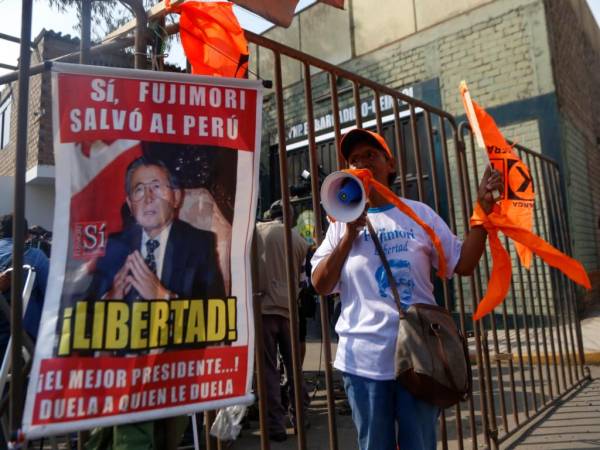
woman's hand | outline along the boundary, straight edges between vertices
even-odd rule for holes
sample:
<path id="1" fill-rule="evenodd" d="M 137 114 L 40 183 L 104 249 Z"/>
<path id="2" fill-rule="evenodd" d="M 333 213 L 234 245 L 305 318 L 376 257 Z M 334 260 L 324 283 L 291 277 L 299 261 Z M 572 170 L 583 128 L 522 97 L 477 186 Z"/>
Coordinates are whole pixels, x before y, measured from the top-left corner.
<path id="1" fill-rule="evenodd" d="M 324 295 L 330 294 L 333 289 L 339 280 L 342 268 L 357 236 L 366 225 L 367 221 L 367 214 L 368 206 L 366 206 L 361 216 L 354 221 L 346 224 L 346 230 L 341 240 L 331 253 L 319 263 L 313 272 L 312 277 L 312 284 L 317 293 Z"/>
<path id="2" fill-rule="evenodd" d="M 368 205 L 365 208 L 365 209 L 361 215 L 356 220 L 352 222 L 348 222 L 346 225 L 346 235 L 349 239 L 353 240 L 357 237 L 360 232 L 366 225 Z"/>
<path id="3" fill-rule="evenodd" d="M 487 215 L 492 211 L 495 202 L 493 194 L 493 191 L 504 192 L 504 188 L 503 177 L 501 173 L 495 170 L 489 165 L 488 165 L 485 170 L 479 185 L 478 190 L 477 200 L 480 206 L 481 206 Z"/>

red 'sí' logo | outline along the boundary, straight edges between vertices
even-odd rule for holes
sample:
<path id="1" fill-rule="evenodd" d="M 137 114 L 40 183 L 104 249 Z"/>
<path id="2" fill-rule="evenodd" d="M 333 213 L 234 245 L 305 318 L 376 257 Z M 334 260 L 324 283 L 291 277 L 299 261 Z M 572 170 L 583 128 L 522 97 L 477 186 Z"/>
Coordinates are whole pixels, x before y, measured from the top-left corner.
<path id="1" fill-rule="evenodd" d="M 107 241 L 106 230 L 106 222 L 79 222 L 75 223 L 73 235 L 74 236 L 73 249 L 73 257 L 79 259 L 90 259 L 94 257 L 99 257 L 104 255 Z"/>

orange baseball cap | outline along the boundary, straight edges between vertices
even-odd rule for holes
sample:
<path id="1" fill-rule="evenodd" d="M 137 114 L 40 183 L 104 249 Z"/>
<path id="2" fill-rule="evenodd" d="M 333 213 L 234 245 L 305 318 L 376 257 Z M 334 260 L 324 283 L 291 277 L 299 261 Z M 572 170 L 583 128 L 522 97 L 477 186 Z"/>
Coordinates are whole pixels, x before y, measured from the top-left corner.
<path id="1" fill-rule="evenodd" d="M 346 160 L 352 148 L 359 142 L 366 141 L 383 150 L 387 157 L 394 160 L 394 157 L 384 138 L 379 134 L 365 129 L 357 128 L 350 131 L 343 136 L 340 143 L 341 153 Z"/>

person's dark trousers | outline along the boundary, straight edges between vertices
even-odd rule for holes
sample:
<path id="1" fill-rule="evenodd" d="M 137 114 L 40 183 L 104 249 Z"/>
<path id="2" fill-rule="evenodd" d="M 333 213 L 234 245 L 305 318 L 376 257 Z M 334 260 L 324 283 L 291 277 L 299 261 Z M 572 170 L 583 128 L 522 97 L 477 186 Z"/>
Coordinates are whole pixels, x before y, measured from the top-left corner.
<path id="1" fill-rule="evenodd" d="M 263 328 L 265 363 L 265 373 L 267 394 L 268 424 L 268 431 L 269 435 L 280 435 L 286 433 L 285 420 L 286 412 L 282 406 L 280 388 L 280 373 L 277 366 L 277 352 L 278 348 L 283 360 L 287 376 L 289 381 L 290 413 L 293 419 L 294 411 L 294 385 L 290 327 L 288 319 L 282 316 L 276 315 L 263 315 Z"/>

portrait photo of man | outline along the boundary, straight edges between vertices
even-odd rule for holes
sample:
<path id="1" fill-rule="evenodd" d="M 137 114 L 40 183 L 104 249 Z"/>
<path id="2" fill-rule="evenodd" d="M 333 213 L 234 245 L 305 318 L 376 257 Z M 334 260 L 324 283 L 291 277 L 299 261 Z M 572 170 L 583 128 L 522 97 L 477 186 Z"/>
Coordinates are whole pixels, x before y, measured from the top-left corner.
<path id="1" fill-rule="evenodd" d="M 97 262 L 87 298 L 91 300 L 107 299 L 144 300 L 160 299 L 221 297 L 225 295 L 223 278 L 218 261 L 216 237 L 213 232 L 199 229 L 178 218 L 178 212 L 182 204 L 183 191 L 178 181 L 161 160 L 142 156 L 130 163 L 127 169 L 124 184 L 126 200 L 132 219 L 120 232 L 112 234 L 108 239 L 105 253 Z"/>

